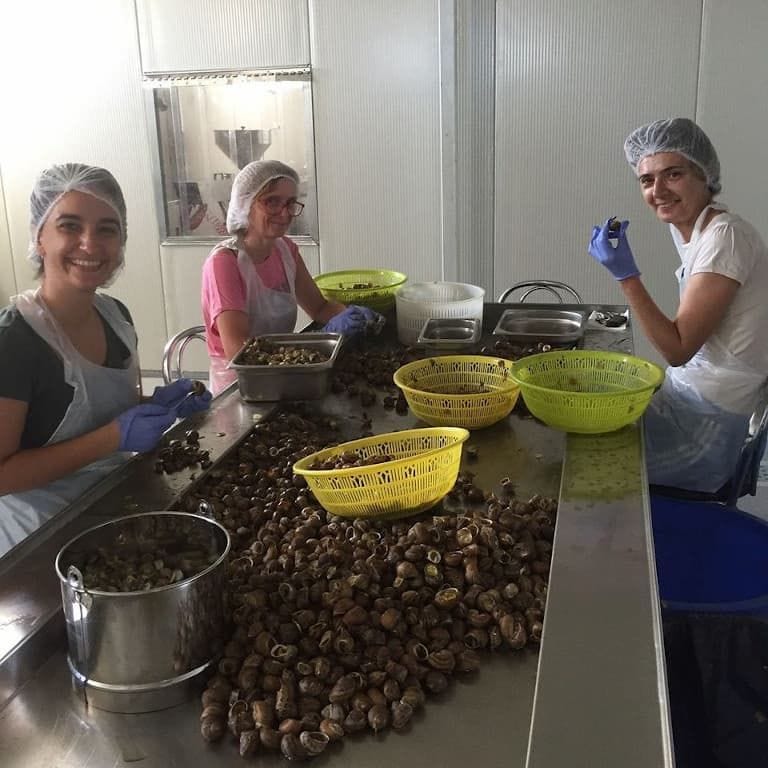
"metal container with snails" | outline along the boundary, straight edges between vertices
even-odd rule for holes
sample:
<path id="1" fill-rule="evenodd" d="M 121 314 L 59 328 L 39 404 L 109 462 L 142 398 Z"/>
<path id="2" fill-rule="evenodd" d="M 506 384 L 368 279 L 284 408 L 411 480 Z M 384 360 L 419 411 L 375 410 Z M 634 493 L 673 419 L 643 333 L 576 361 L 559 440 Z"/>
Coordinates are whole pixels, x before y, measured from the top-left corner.
<path id="1" fill-rule="evenodd" d="M 230 540 L 226 529 L 211 518 L 177 512 L 154 512 L 127 516 L 89 529 L 67 543 L 59 552 L 55 565 L 61 588 L 69 646 L 68 663 L 76 686 L 84 690 L 90 704 L 100 709 L 128 713 L 153 711 L 178 704 L 193 692 L 198 679 L 210 673 L 210 667 L 219 656 L 227 636 L 226 611 L 222 598 Z"/>

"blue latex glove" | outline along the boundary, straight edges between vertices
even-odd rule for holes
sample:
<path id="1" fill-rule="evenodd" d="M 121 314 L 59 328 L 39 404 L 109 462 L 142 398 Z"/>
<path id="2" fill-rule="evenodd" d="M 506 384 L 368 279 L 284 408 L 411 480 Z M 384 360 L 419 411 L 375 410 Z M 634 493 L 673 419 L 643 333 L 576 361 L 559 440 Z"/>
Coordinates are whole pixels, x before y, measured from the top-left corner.
<path id="1" fill-rule="evenodd" d="M 621 221 L 617 231 L 611 231 L 609 228 L 615 217 L 611 217 L 600 227 L 594 227 L 588 250 L 591 256 L 609 270 L 616 280 L 621 281 L 640 274 L 626 236 L 626 230 L 629 225 L 629 221 Z M 616 241 L 615 246 L 610 240 Z"/>
<path id="2" fill-rule="evenodd" d="M 185 378 L 181 378 L 168 385 L 155 387 L 152 397 L 150 402 L 174 410 L 177 416 L 183 419 L 196 412 L 203 411 L 209 408 L 212 395 L 207 389 L 200 395 L 191 395 L 194 384 L 192 380 Z"/>
<path id="3" fill-rule="evenodd" d="M 339 333 L 347 335 L 352 335 L 365 332 L 370 329 L 376 332 L 380 331 L 385 321 L 382 315 L 366 307 L 355 305 L 349 305 L 346 309 L 329 320 L 323 330 L 329 333 Z"/>
<path id="4" fill-rule="evenodd" d="M 175 412 L 162 405 L 146 403 L 134 407 L 124 412 L 116 418 L 120 429 L 120 442 L 118 451 L 126 451 L 145 452 L 150 451 L 155 447 L 165 431 L 175 422 L 176 418 Z"/>

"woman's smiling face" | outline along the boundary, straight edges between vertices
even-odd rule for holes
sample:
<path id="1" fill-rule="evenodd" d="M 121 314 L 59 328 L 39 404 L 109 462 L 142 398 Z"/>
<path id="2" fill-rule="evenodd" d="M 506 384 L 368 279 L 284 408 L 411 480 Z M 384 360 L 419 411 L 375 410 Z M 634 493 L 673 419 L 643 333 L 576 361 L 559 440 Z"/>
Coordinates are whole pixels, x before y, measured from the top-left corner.
<path id="1" fill-rule="evenodd" d="M 38 238 L 38 250 L 43 260 L 43 279 L 49 286 L 52 282 L 65 284 L 83 290 L 94 291 L 109 280 L 121 262 L 122 238 L 120 219 L 114 209 L 106 203 L 91 195 L 77 191 L 72 191 L 64 194 L 52 208 L 41 229 Z"/>
<path id="2" fill-rule="evenodd" d="M 644 157 L 637 166 L 637 174 L 645 201 L 655 211 L 658 218 L 663 222 L 675 225 L 681 232 L 687 241 L 690 237 L 695 222 L 704 207 L 710 203 L 712 197 L 702 171 L 685 157 L 677 153 L 660 153 Z"/>

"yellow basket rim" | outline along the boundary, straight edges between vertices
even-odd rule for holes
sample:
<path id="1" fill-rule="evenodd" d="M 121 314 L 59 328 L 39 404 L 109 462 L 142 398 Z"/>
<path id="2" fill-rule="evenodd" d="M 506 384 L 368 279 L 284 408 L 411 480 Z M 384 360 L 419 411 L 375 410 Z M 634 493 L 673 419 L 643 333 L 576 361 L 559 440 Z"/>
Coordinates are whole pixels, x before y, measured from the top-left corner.
<path id="1" fill-rule="evenodd" d="M 483 355 L 447 355 L 443 356 L 435 356 L 414 361 L 405 364 L 396 370 L 393 375 L 393 383 L 405 392 L 429 395 L 452 402 L 474 398 L 481 398 L 496 394 L 506 394 L 520 389 L 520 385 L 511 375 L 512 361 L 505 358 Z M 504 363 L 504 367 L 510 372 L 510 378 L 503 386 L 489 385 L 494 388 L 487 392 L 458 394 L 429 392 L 412 386 L 400 380 L 403 376 L 415 368 L 425 366 L 430 361 L 441 361 L 447 364 L 469 360 L 476 361 L 493 361 L 496 366 L 500 360 Z"/>
<path id="2" fill-rule="evenodd" d="M 510 371 L 510 375 L 518 384 L 522 391 L 529 390 L 545 393 L 557 392 L 578 398 L 603 399 L 614 398 L 618 395 L 639 395 L 659 388 L 664 380 L 665 374 L 662 368 L 649 360 L 631 354 L 611 351 L 571 350 L 554 350 L 520 358 L 514 362 Z M 526 367 L 543 359 L 559 358 L 569 359 L 590 358 L 597 360 L 622 360 L 632 361 L 646 365 L 655 373 L 655 381 L 638 388 L 628 389 L 624 392 L 576 392 L 551 388 L 518 379 L 517 370 L 522 367 Z"/>
<path id="3" fill-rule="evenodd" d="M 362 268 L 360 269 L 351 269 L 322 273 L 314 277 L 314 281 L 324 290 L 333 290 L 341 292 L 375 290 L 379 291 L 398 287 L 407 281 L 407 275 L 396 270 L 372 268 Z M 393 281 L 381 286 L 377 288 L 366 288 L 358 289 L 329 286 L 321 286 L 321 282 L 327 280 L 336 280 L 348 275 L 376 275 L 380 276 L 384 275 L 392 277 Z"/>
<path id="4" fill-rule="evenodd" d="M 420 459 L 464 443 L 470 436 L 469 430 L 461 427 L 426 427 L 385 433 L 345 442 L 316 451 L 294 463 L 293 472 L 300 475 L 309 476 L 325 476 L 329 475 L 342 476 L 358 474 L 363 470 L 376 470 L 386 466 L 398 466 L 406 463 L 410 463 L 414 460 L 413 456 L 362 466 L 339 469 L 313 470 L 304 465 L 311 463 L 317 456 L 326 452 L 342 453 L 348 450 L 352 450 L 361 445 L 383 442 L 388 438 L 416 435 L 426 433 L 452 435 L 457 438 L 453 443 L 419 453 L 418 458 Z"/>

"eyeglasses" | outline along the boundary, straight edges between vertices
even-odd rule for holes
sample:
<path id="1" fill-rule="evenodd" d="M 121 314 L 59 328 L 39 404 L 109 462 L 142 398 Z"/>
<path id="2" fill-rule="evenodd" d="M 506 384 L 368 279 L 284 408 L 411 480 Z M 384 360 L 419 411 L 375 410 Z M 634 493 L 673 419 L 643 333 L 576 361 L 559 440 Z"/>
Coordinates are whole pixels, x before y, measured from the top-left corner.
<path id="1" fill-rule="evenodd" d="M 287 210 L 290 216 L 295 217 L 299 216 L 305 207 L 304 204 L 299 202 L 295 199 L 284 200 L 278 196 L 270 196 L 258 199 L 259 204 L 271 215 L 279 215 L 283 210 Z"/>

